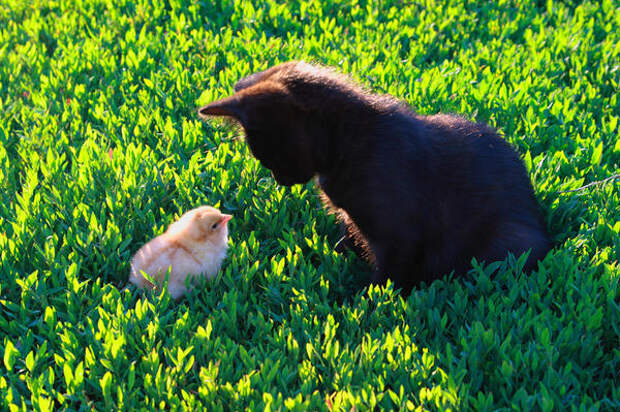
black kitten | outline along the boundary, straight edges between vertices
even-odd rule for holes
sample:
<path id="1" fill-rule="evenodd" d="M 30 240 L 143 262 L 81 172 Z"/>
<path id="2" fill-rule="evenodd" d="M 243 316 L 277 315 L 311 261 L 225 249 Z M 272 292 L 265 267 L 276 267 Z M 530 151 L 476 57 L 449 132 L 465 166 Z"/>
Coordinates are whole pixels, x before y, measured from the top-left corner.
<path id="1" fill-rule="evenodd" d="M 372 282 L 383 283 L 389 276 L 397 287 L 409 289 L 421 281 L 431 281 L 454 270 L 458 275 L 466 272 L 473 256 L 486 263 L 504 259 L 510 251 L 517 256 L 531 249 L 525 268 L 530 269 L 550 250 L 550 242 L 539 212 L 528 175 L 517 153 L 491 128 L 453 115 L 420 116 L 414 113 L 403 103 L 390 96 L 382 96 L 369 93 L 334 71 L 302 62 L 288 62 L 254 74 L 238 82 L 233 96 L 212 103 L 198 110 L 201 116 L 231 116 L 243 126 L 251 151 L 271 172 L 278 183 L 286 186 L 306 182 L 316 174 L 327 206 L 337 212 L 345 225 L 349 243 L 365 253 L 378 267 Z"/>

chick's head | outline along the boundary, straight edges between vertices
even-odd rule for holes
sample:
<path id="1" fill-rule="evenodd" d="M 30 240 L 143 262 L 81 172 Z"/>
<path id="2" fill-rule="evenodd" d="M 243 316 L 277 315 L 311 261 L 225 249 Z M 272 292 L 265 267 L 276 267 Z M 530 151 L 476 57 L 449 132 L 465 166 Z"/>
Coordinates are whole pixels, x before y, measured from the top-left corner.
<path id="1" fill-rule="evenodd" d="M 232 217 L 232 215 L 221 213 L 219 210 L 209 206 L 203 206 L 196 209 L 193 217 L 194 223 L 196 240 L 201 241 L 207 241 L 216 244 L 226 243 L 228 235 L 228 230 L 227 223 Z"/>

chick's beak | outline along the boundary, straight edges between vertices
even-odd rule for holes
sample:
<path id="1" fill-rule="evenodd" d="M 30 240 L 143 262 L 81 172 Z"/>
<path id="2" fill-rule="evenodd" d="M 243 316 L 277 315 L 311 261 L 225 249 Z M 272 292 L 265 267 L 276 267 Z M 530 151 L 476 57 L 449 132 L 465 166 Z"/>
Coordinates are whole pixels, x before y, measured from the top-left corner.
<path id="1" fill-rule="evenodd" d="M 219 221 L 225 225 L 233 216 L 228 214 L 222 214 L 221 220 Z"/>

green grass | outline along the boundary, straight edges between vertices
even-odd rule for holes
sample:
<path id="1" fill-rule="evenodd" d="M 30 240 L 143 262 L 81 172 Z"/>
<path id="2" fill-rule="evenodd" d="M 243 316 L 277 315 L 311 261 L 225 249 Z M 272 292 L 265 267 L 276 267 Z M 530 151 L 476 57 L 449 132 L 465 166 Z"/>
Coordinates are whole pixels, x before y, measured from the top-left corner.
<path id="1" fill-rule="evenodd" d="M 214 410 L 346 410 L 355 409 L 612 410 L 620 408 L 620 301 L 618 292 L 620 236 L 620 182 L 613 179 L 580 191 L 568 191 L 611 176 L 619 170 L 620 5 L 615 1 L 547 2 L 391 1 L 267 2 L 116 0 L 0 0 L 0 379 L 0 410 L 179 408 Z M 493 268 L 476 266 L 464 279 L 443 278 L 403 296 L 390 285 L 383 289 L 363 287 L 370 269 L 353 255 L 341 256 L 331 250 L 339 237 L 334 218 L 324 213 L 313 185 L 279 188 L 251 155 L 236 130 L 223 122 L 201 123 L 195 114 L 198 106 L 231 93 L 234 82 L 247 74 L 290 59 L 303 59 L 336 66 L 370 88 L 406 99 L 419 113 L 456 112 L 497 127 L 523 156 L 556 246 L 534 274 L 524 275 L 516 258 L 507 259 L 493 278 L 487 276 Z M 231 249 L 221 274 L 176 304 L 167 296 L 126 289 L 130 255 L 182 213 L 201 204 L 217 205 L 236 216 L 231 225 Z"/>

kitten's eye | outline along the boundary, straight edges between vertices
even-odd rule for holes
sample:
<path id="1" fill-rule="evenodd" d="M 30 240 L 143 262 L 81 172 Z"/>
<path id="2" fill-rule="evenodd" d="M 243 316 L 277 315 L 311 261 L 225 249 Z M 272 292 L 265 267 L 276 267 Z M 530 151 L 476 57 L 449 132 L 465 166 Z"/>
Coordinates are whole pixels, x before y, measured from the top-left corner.
<path id="1" fill-rule="evenodd" d="M 212 229 L 216 229 L 216 228 L 218 225 L 219 224 L 215 223 L 212 225 Z"/>

